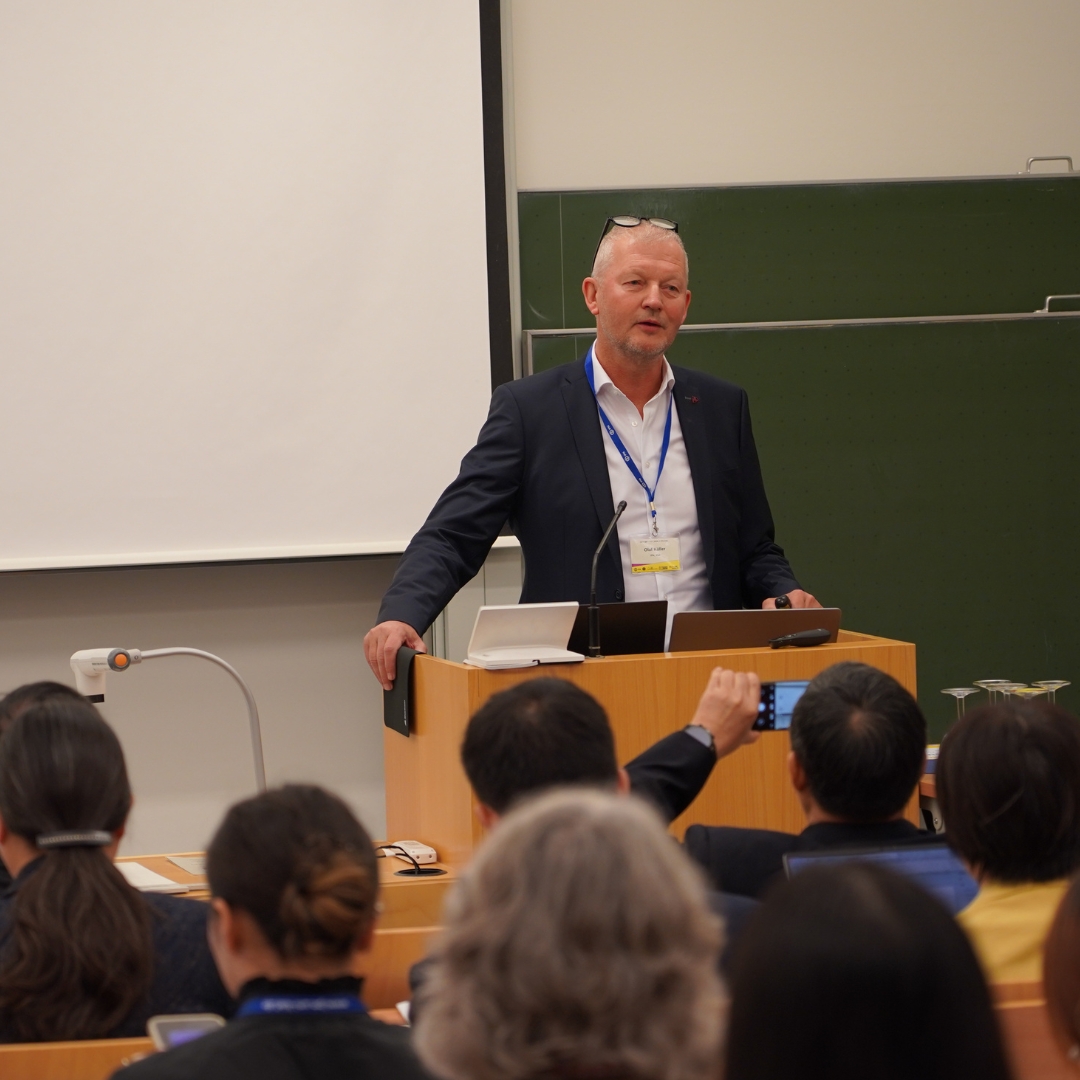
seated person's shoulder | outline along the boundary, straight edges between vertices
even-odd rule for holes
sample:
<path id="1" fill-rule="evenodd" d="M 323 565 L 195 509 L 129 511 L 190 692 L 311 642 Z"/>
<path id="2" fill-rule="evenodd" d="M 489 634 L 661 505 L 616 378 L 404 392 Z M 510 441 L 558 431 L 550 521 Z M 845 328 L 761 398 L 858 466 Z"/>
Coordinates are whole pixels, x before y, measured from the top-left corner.
<path id="1" fill-rule="evenodd" d="M 687 828 L 685 843 L 689 851 L 710 849 L 720 853 L 752 853 L 762 851 L 777 851 L 782 854 L 795 849 L 800 835 L 774 830 L 725 826 L 692 825 Z"/>
<path id="2" fill-rule="evenodd" d="M 383 1024 L 365 1015 L 343 1025 L 310 1025 L 300 1022 L 294 1031 L 276 1024 L 271 1028 L 258 1021 L 231 1021 L 225 1028 L 167 1052 L 155 1054 L 114 1074 L 116 1080 L 261 1080 L 304 1075 L 319 1076 L 321 1080 L 344 1080 L 355 1076 L 373 1080 L 430 1080 L 412 1049 L 409 1028 Z"/>
<path id="3" fill-rule="evenodd" d="M 217 1076 L 232 1075 L 238 1077 L 248 1076 L 246 1067 L 238 1068 L 233 1030 L 227 1028 L 205 1035 L 197 1040 L 168 1051 L 151 1054 L 145 1058 L 115 1072 L 112 1077 L 122 1080 L 176 1080 L 199 1077 L 208 1080 Z"/>
<path id="4" fill-rule="evenodd" d="M 692 825 L 687 830 L 684 843 L 687 851 L 706 871 L 714 887 L 725 892 L 743 896 L 758 897 L 768 883 L 783 867 L 782 856 L 798 847 L 797 835 L 772 830 L 719 826 Z"/>
<path id="5" fill-rule="evenodd" d="M 212 1012 L 227 1017 L 233 1014 L 234 1004 L 221 982 L 207 943 L 208 905 L 202 902 L 165 894 L 142 894 L 150 913 L 150 927 L 155 959 L 154 976 L 149 993 L 113 1034 L 120 1036 L 142 1035 L 147 1020 L 151 1015 L 199 1012 Z"/>
<path id="6" fill-rule="evenodd" d="M 153 893 L 142 893 L 151 910 L 153 921 L 159 925 L 173 928 L 180 932 L 191 929 L 204 929 L 207 920 L 209 908 L 205 902 L 169 894 Z"/>

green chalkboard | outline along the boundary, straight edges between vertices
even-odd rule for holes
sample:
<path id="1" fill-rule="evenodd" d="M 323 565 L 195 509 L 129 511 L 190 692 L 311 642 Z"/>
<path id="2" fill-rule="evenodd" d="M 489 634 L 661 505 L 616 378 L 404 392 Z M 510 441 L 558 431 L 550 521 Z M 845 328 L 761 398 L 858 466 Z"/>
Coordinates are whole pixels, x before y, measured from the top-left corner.
<path id="1" fill-rule="evenodd" d="M 846 626 L 917 643 L 921 702 L 938 736 L 956 712 L 939 690 L 985 678 L 1074 678 L 1079 687 L 1060 692 L 1062 704 L 1080 703 L 1080 456 L 1074 443 L 1080 406 L 1080 318 L 717 331 L 680 337 L 669 354 L 672 362 L 708 371 L 747 387 L 764 472 L 780 539 L 805 586 L 844 609 Z M 1080 180 L 1022 180 L 673 192 L 647 206 L 640 192 L 523 195 L 522 251 L 524 309 L 543 315 L 558 309 L 558 322 L 533 321 L 533 326 L 588 326 L 566 281 L 567 248 L 578 263 L 590 256 L 577 241 L 564 240 L 562 284 L 551 267 L 551 236 L 527 238 L 542 209 L 561 200 L 563 219 L 585 236 L 583 221 L 628 207 L 664 211 L 678 219 L 683 206 L 711 202 L 713 217 L 694 235 L 729 233 L 725 244 L 701 253 L 687 231 L 698 321 L 883 316 L 1033 310 L 1049 292 L 1080 292 Z M 536 371 L 581 354 L 589 340 L 536 340 Z M 739 245 L 731 237 L 739 230 L 721 220 L 734 204 L 755 207 L 765 235 L 756 245 L 751 220 L 742 220 Z M 880 266 L 869 267 L 867 254 L 884 232 L 894 239 Z M 765 293 L 786 277 L 791 286 L 763 297 L 727 263 L 742 265 Z M 783 234 L 777 222 L 796 205 L 806 213 L 802 225 Z M 900 224 L 887 223 L 890 199 L 897 205 Z M 1032 253 L 1028 261 L 1005 257 L 1006 251 Z"/>
<path id="2" fill-rule="evenodd" d="M 696 323 L 827 318 L 971 314 L 1036 310 L 1048 293 L 1080 293 L 1080 173 L 1070 177 L 1020 177 L 965 181 L 941 181 L 565 193 L 521 193 L 519 207 L 523 326 L 527 329 L 592 325 L 579 290 L 607 215 L 618 213 L 658 213 L 678 221 L 690 258 L 693 299 L 689 321 Z"/>

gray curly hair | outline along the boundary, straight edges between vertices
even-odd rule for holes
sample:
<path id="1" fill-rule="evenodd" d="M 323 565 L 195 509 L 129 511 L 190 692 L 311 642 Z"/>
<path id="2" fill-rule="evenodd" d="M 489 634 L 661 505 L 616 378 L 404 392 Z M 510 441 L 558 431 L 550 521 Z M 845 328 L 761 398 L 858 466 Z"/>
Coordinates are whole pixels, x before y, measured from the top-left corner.
<path id="1" fill-rule="evenodd" d="M 544 794 L 523 804 L 501 821 L 447 899 L 445 928 L 435 946 L 430 972 L 421 992 L 414 1044 L 427 1068 L 448 1080 L 533 1080 L 540 1077 L 624 1077 L 654 1080 L 696 1080 L 717 1074 L 726 1016 L 726 995 L 716 967 L 723 934 L 719 919 L 709 911 L 702 877 L 667 834 L 653 810 L 639 800 L 577 788 Z"/>

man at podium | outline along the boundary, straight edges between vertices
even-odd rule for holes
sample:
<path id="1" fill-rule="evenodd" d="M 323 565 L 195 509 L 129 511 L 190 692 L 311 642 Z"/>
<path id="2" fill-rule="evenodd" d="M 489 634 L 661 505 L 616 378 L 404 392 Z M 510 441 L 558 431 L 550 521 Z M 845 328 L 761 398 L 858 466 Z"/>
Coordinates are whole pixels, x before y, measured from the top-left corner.
<path id="1" fill-rule="evenodd" d="M 609 217 L 582 292 L 597 323 L 596 341 L 580 360 L 498 387 L 477 442 L 405 552 L 380 609 L 378 624 L 365 636 L 365 656 L 384 688 L 390 688 L 401 644 L 423 651 L 421 635 L 456 592 L 479 571 L 496 537 L 508 521 L 521 544 L 526 569 L 520 602 L 589 601 L 591 559 L 621 501 L 627 506 L 598 563 L 597 595 L 600 602 L 667 599 L 670 618 L 677 611 L 776 606 L 821 606 L 799 584 L 774 536 L 774 527 L 755 448 L 746 392 L 731 383 L 688 369 L 672 368 L 664 356 L 686 318 L 690 302 L 687 256 L 675 223 L 662 218 Z"/>

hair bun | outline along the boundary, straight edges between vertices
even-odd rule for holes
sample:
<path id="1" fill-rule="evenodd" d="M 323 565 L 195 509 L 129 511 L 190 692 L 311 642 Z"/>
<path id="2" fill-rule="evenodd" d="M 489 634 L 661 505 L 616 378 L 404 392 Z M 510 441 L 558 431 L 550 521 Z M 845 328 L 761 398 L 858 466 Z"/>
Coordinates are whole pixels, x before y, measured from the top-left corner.
<path id="1" fill-rule="evenodd" d="M 312 956 L 340 956 L 350 951 L 358 938 L 374 918 L 377 884 L 366 868 L 339 850 L 328 863 L 310 867 L 306 874 L 298 874 L 299 881 L 291 881 L 283 891 L 279 915 L 284 931 L 281 951 L 285 957 Z"/>

